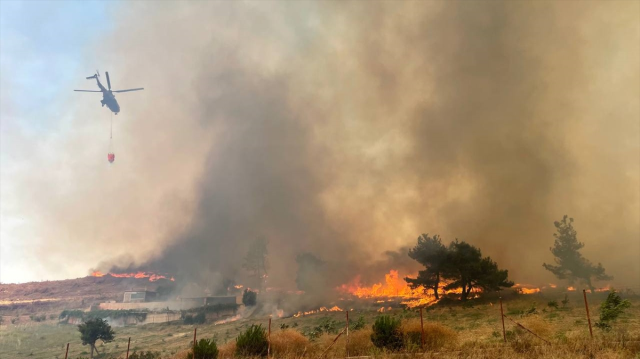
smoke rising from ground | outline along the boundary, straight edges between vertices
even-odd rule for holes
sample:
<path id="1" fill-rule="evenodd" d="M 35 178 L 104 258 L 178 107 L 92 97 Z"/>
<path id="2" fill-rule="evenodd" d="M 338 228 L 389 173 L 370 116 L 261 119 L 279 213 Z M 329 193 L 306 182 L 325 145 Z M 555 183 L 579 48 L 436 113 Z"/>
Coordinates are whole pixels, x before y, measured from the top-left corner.
<path id="1" fill-rule="evenodd" d="M 55 183 L 80 183 L 62 194 L 57 188 L 35 213 L 51 228 L 48 251 L 66 245 L 99 252 L 89 257 L 102 268 L 140 268 L 169 272 L 213 287 L 224 278 L 240 276 L 242 259 L 250 244 L 261 235 L 269 240 L 271 286 L 295 287 L 296 255 L 307 251 L 331 263 L 335 281 L 347 282 L 360 273 L 365 280 L 381 280 L 383 272 L 404 265 L 416 269 L 408 257 L 383 255 L 414 244 L 420 233 L 441 234 L 446 242 L 458 238 L 478 246 L 510 272 L 516 282 L 542 283 L 555 280 L 540 265 L 551 260 L 553 222 L 566 214 L 572 216 L 587 258 L 602 263 L 622 286 L 640 281 L 640 107 L 640 56 L 639 5 L 634 2 L 581 3 L 487 2 L 392 2 L 131 3 L 121 9 L 115 32 L 101 48 L 108 51 L 93 60 L 108 64 L 112 83 L 146 87 L 142 95 L 117 96 L 124 110 L 118 116 L 116 162 L 108 171 L 65 161 L 64 167 L 44 166 L 45 173 L 56 173 Z M 75 111 L 80 129 L 59 147 L 88 149 L 82 161 L 98 161 L 93 138 L 99 125 L 85 123 L 99 111 L 99 99 Z M 29 186 L 37 187 L 41 178 L 26 174 Z"/>

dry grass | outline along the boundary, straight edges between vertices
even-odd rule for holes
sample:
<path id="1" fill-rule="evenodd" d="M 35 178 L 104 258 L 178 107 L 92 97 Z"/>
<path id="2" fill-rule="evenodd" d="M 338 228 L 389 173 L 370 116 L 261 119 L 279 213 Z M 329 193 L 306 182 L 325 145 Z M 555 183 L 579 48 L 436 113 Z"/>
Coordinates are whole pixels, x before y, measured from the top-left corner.
<path id="1" fill-rule="evenodd" d="M 436 323 L 425 323 L 424 326 L 425 348 L 428 351 L 439 350 L 446 347 L 451 348 L 456 345 L 458 336 L 456 332 L 446 326 Z M 416 351 L 420 350 L 421 342 L 421 325 L 420 320 L 415 319 L 402 322 L 401 330 L 405 338 L 405 345 L 408 351 Z"/>
<path id="2" fill-rule="evenodd" d="M 275 356 L 281 357 L 288 356 L 299 357 L 305 353 L 310 345 L 309 340 L 298 331 L 287 329 L 288 330 L 277 331 L 271 335 L 271 353 Z"/>
<path id="3" fill-rule="evenodd" d="M 187 358 L 187 354 L 190 353 L 190 350 L 185 350 L 180 352 L 179 352 L 170 357 L 170 359 L 185 359 Z"/>
<path id="4" fill-rule="evenodd" d="M 351 331 L 349 337 L 348 351 L 350 356 L 360 356 L 369 355 L 375 352 L 375 348 L 371 340 L 371 334 L 374 332 L 369 328 L 355 331 Z"/>
<path id="5" fill-rule="evenodd" d="M 326 349 L 326 357 L 346 357 L 345 344 L 345 336 L 343 335 L 339 338 L 337 342 L 331 346 L 331 345 L 338 334 L 324 334 L 315 341 L 310 349 L 311 349 L 310 357 L 315 357 L 321 355 Z M 331 348 L 327 350 L 330 346 Z"/>
<path id="6" fill-rule="evenodd" d="M 232 358 L 235 356 L 236 348 L 236 344 L 235 340 L 232 340 L 228 342 L 219 346 L 218 348 L 219 352 L 218 354 L 218 358 L 223 359 L 228 358 Z"/>
<path id="7" fill-rule="evenodd" d="M 513 334 L 509 341 L 513 349 L 517 352 L 524 353 L 539 345 L 546 344 L 544 341 L 518 326 L 513 329 Z M 518 321 L 521 324 L 532 332 L 545 340 L 550 341 L 550 337 L 552 333 L 551 326 L 541 318 L 538 316 L 531 316 Z"/>

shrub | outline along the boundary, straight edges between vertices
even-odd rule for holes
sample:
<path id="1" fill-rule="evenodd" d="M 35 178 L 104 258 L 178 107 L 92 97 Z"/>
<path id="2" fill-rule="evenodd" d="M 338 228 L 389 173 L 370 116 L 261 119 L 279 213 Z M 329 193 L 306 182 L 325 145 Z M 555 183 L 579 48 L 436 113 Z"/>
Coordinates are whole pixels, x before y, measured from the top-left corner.
<path id="1" fill-rule="evenodd" d="M 325 317 L 320 322 L 317 326 L 308 331 L 303 332 L 302 334 L 311 340 L 316 340 L 324 334 L 337 334 L 339 329 L 344 328 L 341 327 L 339 322 L 331 318 Z"/>
<path id="2" fill-rule="evenodd" d="M 253 325 L 244 332 L 239 335 L 236 339 L 236 354 L 243 356 L 267 356 L 268 344 L 267 335 L 265 329 L 260 325 Z"/>
<path id="3" fill-rule="evenodd" d="M 559 305 L 557 301 L 555 300 L 551 301 L 550 300 L 547 304 L 548 307 L 556 309 L 559 309 Z"/>
<path id="4" fill-rule="evenodd" d="M 300 357 L 305 352 L 305 348 L 309 345 L 309 340 L 300 333 L 294 330 L 282 330 L 271 335 L 271 355 L 275 357 Z"/>
<path id="5" fill-rule="evenodd" d="M 201 312 L 194 316 L 193 320 L 194 324 L 204 324 L 206 321 L 206 316 L 204 312 Z"/>
<path id="6" fill-rule="evenodd" d="M 159 352 L 155 352 L 149 351 L 145 352 L 145 351 L 138 352 L 134 351 L 130 356 L 129 354 L 129 359 L 160 359 L 161 357 L 161 353 Z"/>
<path id="7" fill-rule="evenodd" d="M 206 321 L 206 316 L 204 312 L 200 312 L 194 316 L 189 314 L 187 314 L 183 316 L 183 322 L 185 325 L 200 324 L 204 324 Z"/>
<path id="8" fill-rule="evenodd" d="M 436 350 L 448 345 L 454 345 L 457 339 L 457 333 L 451 329 L 438 323 L 424 323 L 425 350 Z M 403 334 L 406 347 L 410 349 L 417 349 L 421 347 L 421 326 L 419 320 L 411 320 L 402 324 L 401 329 Z"/>
<path id="9" fill-rule="evenodd" d="M 214 340 L 204 339 L 200 339 L 195 346 L 192 352 L 187 353 L 187 359 L 216 359 L 218 356 L 218 349 L 216 344 Z"/>
<path id="10" fill-rule="evenodd" d="M 30 315 L 30 319 L 33 321 L 37 322 L 41 322 L 46 320 L 46 315 L 39 315 L 41 316 L 34 315 Z"/>
<path id="11" fill-rule="evenodd" d="M 58 318 L 59 319 L 61 320 L 66 318 L 71 317 L 83 318 L 84 314 L 84 312 L 80 310 L 63 310 L 60 314 Z"/>
<path id="12" fill-rule="evenodd" d="M 331 318 L 323 318 L 319 325 L 315 328 L 315 330 L 321 332 L 319 333 L 336 334 L 338 333 L 338 328 L 340 327 L 340 323 L 337 321 Z"/>
<path id="13" fill-rule="evenodd" d="M 257 302 L 257 292 L 250 291 L 249 289 L 245 289 L 243 293 L 242 302 L 245 306 L 255 306 Z"/>
<path id="14" fill-rule="evenodd" d="M 365 321 L 364 316 L 360 316 L 357 321 L 351 323 L 351 325 L 349 329 L 353 331 L 357 331 L 362 329 L 364 328 L 366 324 Z"/>
<path id="15" fill-rule="evenodd" d="M 617 294 L 615 290 L 611 290 L 606 299 L 601 305 L 600 310 L 600 319 L 595 325 L 599 328 L 605 331 L 609 331 L 611 328 L 611 322 L 615 322 L 622 313 L 628 308 L 632 305 L 628 300 L 624 300 Z"/>
<path id="16" fill-rule="evenodd" d="M 402 348 L 403 344 L 403 337 L 400 328 L 400 320 L 384 315 L 377 318 L 372 328 L 373 332 L 371 335 L 371 340 L 374 345 L 379 348 L 383 348 L 394 351 Z"/>

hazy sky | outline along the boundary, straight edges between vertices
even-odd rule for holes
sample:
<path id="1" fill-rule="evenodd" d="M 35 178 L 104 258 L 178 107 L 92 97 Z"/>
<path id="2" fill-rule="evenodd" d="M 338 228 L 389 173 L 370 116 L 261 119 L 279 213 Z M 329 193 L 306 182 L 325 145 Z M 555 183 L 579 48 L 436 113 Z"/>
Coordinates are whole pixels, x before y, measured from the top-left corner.
<path id="1" fill-rule="evenodd" d="M 33 258 L 34 249 L 44 239 L 29 230 L 31 224 L 29 214 L 15 209 L 20 200 L 12 190 L 16 184 L 15 176 L 23 171 L 38 172 L 35 156 L 41 157 L 52 138 L 66 136 L 72 130 L 65 125 L 72 114 L 67 102 L 78 80 L 90 75 L 97 64 L 89 60 L 92 51 L 100 50 L 99 43 L 112 27 L 112 16 L 121 3 L 105 1 L 13 1 L 0 1 L 0 98 L 1 104 L 0 161 L 0 194 L 2 202 L 0 209 L 0 281 L 5 282 L 17 282 L 48 279 L 51 270 L 40 266 L 37 258 Z M 84 88 L 93 89 L 94 83 L 86 83 Z M 100 101 L 98 94 L 93 100 Z"/>
<path id="2" fill-rule="evenodd" d="M 478 246 L 519 282 L 542 284 L 555 281 L 541 266 L 551 260 L 553 221 L 573 215 L 586 258 L 602 263 L 620 287 L 640 282 L 640 54 L 639 2 L 435 1 L 315 1 L 1 2 L 1 225 L 0 280 L 7 283 L 85 276 L 91 268 L 149 267 L 176 272 L 200 281 L 234 276 L 250 243 L 262 235 L 269 240 L 273 266 L 268 280 L 283 286 L 293 284 L 296 254 L 311 252 L 342 266 L 344 283 L 361 274 L 382 279 L 383 272 L 398 264 L 385 264 L 383 253 L 414 244 L 419 233 L 441 234 L 446 242 L 458 238 Z M 113 88 L 145 87 L 145 91 L 117 95 L 123 111 L 114 117 L 115 164 L 107 163 L 110 112 L 100 106 L 100 94 L 71 92 L 75 88 L 94 89 L 96 83 L 84 79 L 97 69 L 110 72 Z"/>

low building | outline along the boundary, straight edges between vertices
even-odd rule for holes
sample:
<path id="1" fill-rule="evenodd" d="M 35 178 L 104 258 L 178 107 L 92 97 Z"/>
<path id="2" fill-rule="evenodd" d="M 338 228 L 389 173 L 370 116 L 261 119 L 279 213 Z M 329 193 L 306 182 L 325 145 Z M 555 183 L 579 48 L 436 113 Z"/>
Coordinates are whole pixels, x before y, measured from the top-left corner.
<path id="1" fill-rule="evenodd" d="M 240 304 L 239 297 L 233 296 L 216 296 L 185 298 L 178 298 L 168 301 L 157 301 L 157 293 L 148 291 L 125 291 L 124 296 L 123 303 L 115 303 L 111 302 L 101 303 L 90 310 L 143 310 L 154 311 L 177 310 L 187 310 L 200 307 L 216 307 L 221 305 L 235 308 L 234 306 Z"/>
<path id="2" fill-rule="evenodd" d="M 188 303 L 194 307 L 207 306 L 221 305 L 228 304 L 237 304 L 237 297 L 233 296 L 209 296 L 205 297 L 181 298 L 180 300 L 185 303 Z"/>
<path id="3" fill-rule="evenodd" d="M 125 291 L 124 294 L 123 303 L 134 303 L 149 302 L 153 302 L 157 297 L 157 293 L 150 291 Z"/>

